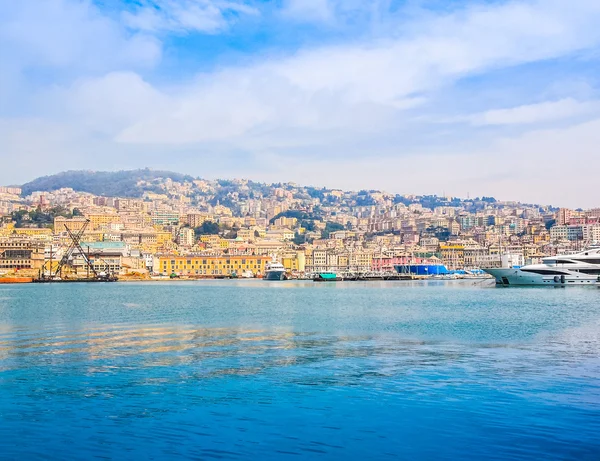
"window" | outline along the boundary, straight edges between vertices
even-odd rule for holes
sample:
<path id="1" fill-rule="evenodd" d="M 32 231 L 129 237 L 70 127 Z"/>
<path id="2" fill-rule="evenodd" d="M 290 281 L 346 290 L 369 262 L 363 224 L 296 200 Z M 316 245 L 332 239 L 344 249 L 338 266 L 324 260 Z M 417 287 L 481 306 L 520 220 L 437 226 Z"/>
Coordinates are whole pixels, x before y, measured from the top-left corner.
<path id="1" fill-rule="evenodd" d="M 539 269 L 532 269 L 522 268 L 521 271 L 531 273 L 543 275 L 570 275 L 567 273 L 555 270 Z"/>

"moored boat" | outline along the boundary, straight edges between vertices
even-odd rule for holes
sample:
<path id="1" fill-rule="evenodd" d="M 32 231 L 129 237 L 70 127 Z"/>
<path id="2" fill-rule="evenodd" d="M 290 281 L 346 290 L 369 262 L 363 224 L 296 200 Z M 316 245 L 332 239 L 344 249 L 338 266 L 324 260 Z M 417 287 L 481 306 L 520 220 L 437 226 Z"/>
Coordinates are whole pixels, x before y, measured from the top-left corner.
<path id="1" fill-rule="evenodd" d="M 279 281 L 288 279 L 287 273 L 285 267 L 280 263 L 274 260 L 267 264 L 263 278 L 263 280 L 274 281 Z"/>
<path id="2" fill-rule="evenodd" d="M 487 268 L 482 270 L 494 277 L 498 285 L 505 286 L 556 286 L 560 287 L 569 286 L 593 286 L 600 281 L 600 249 L 596 248 L 574 254 L 549 257 L 543 259 L 541 264 L 532 264 L 520 267 Z"/>
<path id="3" fill-rule="evenodd" d="M 251 270 L 247 270 L 243 272 L 242 271 L 241 277 L 244 278 L 254 278 L 255 276 L 255 275 Z"/>
<path id="4" fill-rule="evenodd" d="M 312 281 L 319 282 L 330 282 L 341 281 L 344 279 L 336 274 L 338 273 L 332 272 L 321 272 L 317 274 L 316 274 Z"/>
<path id="5" fill-rule="evenodd" d="M 421 264 L 417 264 L 395 265 L 394 268 L 398 274 L 406 274 L 422 276 L 445 275 L 449 273 L 448 269 L 445 265 L 441 264 L 427 264 L 423 263 Z"/>
<path id="6" fill-rule="evenodd" d="M 33 278 L 31 277 L 0 277 L 0 284 L 6 284 L 25 283 L 29 283 L 33 282 Z"/>

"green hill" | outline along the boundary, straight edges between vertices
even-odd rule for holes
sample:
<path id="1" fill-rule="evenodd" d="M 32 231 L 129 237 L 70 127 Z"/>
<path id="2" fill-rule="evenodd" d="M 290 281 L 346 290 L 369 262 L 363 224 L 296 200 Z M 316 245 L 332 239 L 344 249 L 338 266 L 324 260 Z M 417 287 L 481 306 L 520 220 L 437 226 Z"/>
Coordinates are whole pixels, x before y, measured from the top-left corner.
<path id="1" fill-rule="evenodd" d="M 51 191 L 63 188 L 70 188 L 80 192 L 88 192 L 96 195 L 130 197 L 139 197 L 146 191 L 160 191 L 159 187 L 155 188 L 151 185 L 139 186 L 138 181 L 147 181 L 151 182 L 160 178 L 164 179 L 168 178 L 180 182 L 194 180 L 192 176 L 166 171 L 144 169 L 112 172 L 86 171 L 68 171 L 38 178 L 21 186 L 23 197 L 35 191 Z"/>

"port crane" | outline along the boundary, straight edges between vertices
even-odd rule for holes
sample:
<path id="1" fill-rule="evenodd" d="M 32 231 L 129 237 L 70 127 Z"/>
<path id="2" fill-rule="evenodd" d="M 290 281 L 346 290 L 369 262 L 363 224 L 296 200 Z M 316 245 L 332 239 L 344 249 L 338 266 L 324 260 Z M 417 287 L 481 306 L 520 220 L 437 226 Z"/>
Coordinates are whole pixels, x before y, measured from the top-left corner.
<path id="1" fill-rule="evenodd" d="M 55 271 L 53 271 L 52 255 L 50 261 L 50 269 L 48 278 L 42 270 L 39 281 L 45 282 L 58 281 L 67 281 L 62 278 L 63 267 L 67 266 L 72 266 L 73 255 L 76 249 L 83 259 L 87 270 L 87 277 L 84 279 L 75 279 L 72 281 L 115 281 L 116 278 L 105 273 L 98 273 L 88 253 L 85 252 L 81 245 L 81 239 L 90 221 L 86 219 L 81 228 L 76 231 L 71 230 L 65 223 L 64 225 L 65 229 L 71 241 L 65 252 L 59 261 Z"/>
<path id="2" fill-rule="evenodd" d="M 85 262 L 87 268 L 88 274 L 88 278 L 91 269 L 95 279 L 99 278 L 99 275 L 89 257 L 84 251 L 81 245 L 80 240 L 83 233 L 82 231 L 87 227 L 87 224 L 91 221 L 86 220 L 80 231 L 75 235 L 65 224 L 65 228 L 71 239 L 74 246 L 73 252 L 75 248 L 78 249 Z"/>
<path id="3" fill-rule="evenodd" d="M 81 248 L 80 243 L 81 238 L 90 221 L 86 220 L 80 229 L 75 234 L 65 223 L 64 226 L 71 240 L 69 245 L 58 263 L 56 270 L 53 273 L 52 258 L 50 261 L 49 279 L 62 278 L 62 272 L 64 267 L 71 264 L 73 253 L 76 248 Z M 82 253 L 85 261 L 89 268 L 90 265 L 89 260 L 83 252 Z M 42 271 L 41 278 L 45 277 Z"/>

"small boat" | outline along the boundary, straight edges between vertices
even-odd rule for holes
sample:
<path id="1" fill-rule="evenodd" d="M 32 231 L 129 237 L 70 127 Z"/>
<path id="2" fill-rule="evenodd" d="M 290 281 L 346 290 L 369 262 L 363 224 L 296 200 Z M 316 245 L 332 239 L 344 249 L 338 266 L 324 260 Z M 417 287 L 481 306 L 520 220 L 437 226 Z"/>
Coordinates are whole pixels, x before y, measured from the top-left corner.
<path id="1" fill-rule="evenodd" d="M 312 281 L 319 282 L 330 282 L 341 281 L 344 279 L 336 274 L 338 273 L 332 272 L 321 272 L 317 274 L 316 274 Z"/>
<path id="2" fill-rule="evenodd" d="M 247 270 L 243 272 L 242 271 L 241 277 L 244 278 L 254 278 L 255 276 L 255 275 L 251 270 Z"/>

